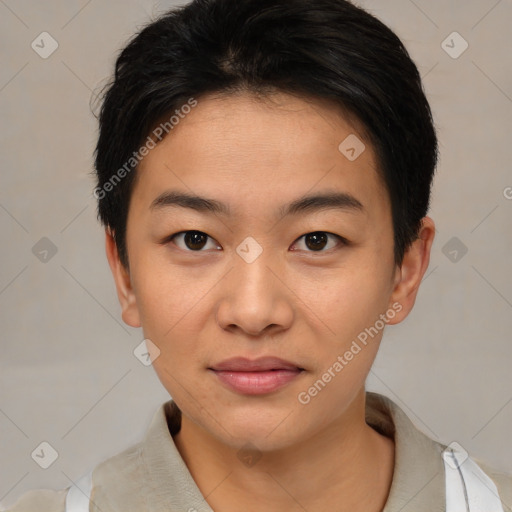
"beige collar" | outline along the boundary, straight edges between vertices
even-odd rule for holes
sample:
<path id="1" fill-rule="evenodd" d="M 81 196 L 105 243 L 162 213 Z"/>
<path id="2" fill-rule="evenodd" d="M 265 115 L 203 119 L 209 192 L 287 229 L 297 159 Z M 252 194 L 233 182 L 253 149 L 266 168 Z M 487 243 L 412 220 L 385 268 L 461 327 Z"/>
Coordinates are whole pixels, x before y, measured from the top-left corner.
<path id="1" fill-rule="evenodd" d="M 128 512 L 179 512 L 189 511 L 204 512 L 213 512 L 194 481 L 174 443 L 172 435 L 179 431 L 182 414 L 172 399 L 159 407 L 154 416 L 142 442 L 105 461 L 96 468 L 93 475 L 95 484 L 91 500 L 100 510 L 110 510 L 109 506 Z M 395 467 L 390 493 L 383 512 L 441 512 L 445 510 L 445 485 L 442 452 L 445 446 L 432 440 L 416 427 L 398 405 L 385 396 L 371 392 L 366 392 L 366 421 L 377 431 L 395 440 Z"/>
<path id="2" fill-rule="evenodd" d="M 395 439 L 395 468 L 389 496 L 383 512 L 394 512 L 403 511 L 426 512 L 443 511 L 445 506 L 445 488 L 442 452 L 445 446 L 434 441 L 418 430 L 404 412 L 390 399 L 377 393 L 366 392 L 366 422 L 380 433 Z M 156 501 L 183 509 L 194 508 L 199 512 L 212 512 L 195 483 L 169 434 L 169 430 L 174 434 L 179 431 L 181 420 L 181 413 L 175 403 L 171 400 L 161 406 L 154 418 L 144 440 L 144 456 L 148 466 L 148 476 Z M 157 467 L 158 471 L 151 471 L 149 465 Z"/>

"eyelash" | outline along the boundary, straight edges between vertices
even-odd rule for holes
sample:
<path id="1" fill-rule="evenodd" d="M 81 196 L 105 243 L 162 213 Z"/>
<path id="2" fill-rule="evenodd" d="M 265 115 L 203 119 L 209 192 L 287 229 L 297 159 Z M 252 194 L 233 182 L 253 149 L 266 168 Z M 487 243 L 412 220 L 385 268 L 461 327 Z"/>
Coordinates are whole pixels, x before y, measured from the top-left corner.
<path id="1" fill-rule="evenodd" d="M 326 250 L 324 249 L 318 251 L 306 250 L 308 252 L 315 254 L 319 254 L 329 252 L 334 249 L 338 249 L 342 246 L 346 246 L 349 245 L 349 241 L 343 237 L 339 235 L 325 231 L 315 231 L 306 233 L 297 239 L 294 243 L 294 245 L 300 240 L 309 235 L 319 233 L 325 234 L 338 240 L 340 246 L 332 247 Z M 215 240 L 205 233 L 201 231 L 195 230 L 187 230 L 178 232 L 167 237 L 162 241 L 162 244 L 172 243 L 176 245 L 173 240 L 180 235 L 193 232 L 194 233 L 198 233 L 207 236 L 211 240 Z M 206 252 L 206 250 L 202 249 L 195 251 L 187 248 L 183 249 L 179 246 L 178 248 L 186 252 L 197 253 L 202 252 Z"/>

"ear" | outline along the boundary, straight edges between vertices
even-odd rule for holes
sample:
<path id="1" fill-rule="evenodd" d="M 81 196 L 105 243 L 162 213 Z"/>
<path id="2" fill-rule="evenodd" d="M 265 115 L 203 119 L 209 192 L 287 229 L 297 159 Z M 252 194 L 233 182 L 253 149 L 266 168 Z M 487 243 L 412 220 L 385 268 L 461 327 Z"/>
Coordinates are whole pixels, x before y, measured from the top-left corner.
<path id="1" fill-rule="evenodd" d="M 140 317 L 137 305 L 136 298 L 132 285 L 129 272 L 121 262 L 119 256 L 113 233 L 108 228 L 105 230 L 106 238 L 105 245 L 106 249 L 106 253 L 110 268 L 112 272 L 116 286 L 118 298 L 122 309 L 122 319 L 128 325 L 136 328 L 141 327 Z"/>
<path id="2" fill-rule="evenodd" d="M 419 287 L 429 264 L 431 249 L 435 234 L 435 225 L 433 221 L 430 217 L 423 217 L 418 239 L 414 241 L 404 254 L 404 258 L 401 267 L 396 269 L 393 292 L 390 299 L 389 306 L 395 305 L 396 314 L 393 319 L 388 320 L 387 324 L 397 324 L 404 320 L 412 309 L 414 305 Z M 401 309 L 397 307 L 397 303 L 401 305 Z"/>

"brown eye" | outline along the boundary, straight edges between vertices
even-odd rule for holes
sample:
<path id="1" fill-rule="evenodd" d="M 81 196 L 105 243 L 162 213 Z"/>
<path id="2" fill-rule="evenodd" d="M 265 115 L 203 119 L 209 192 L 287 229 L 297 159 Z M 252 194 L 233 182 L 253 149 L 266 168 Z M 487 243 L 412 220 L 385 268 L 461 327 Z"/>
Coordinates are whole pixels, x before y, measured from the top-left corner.
<path id="1" fill-rule="evenodd" d="M 185 233 L 184 239 L 185 245 L 189 248 L 193 250 L 201 250 L 206 244 L 208 236 L 203 233 L 196 231 L 190 231 Z"/>
<path id="2" fill-rule="evenodd" d="M 212 248 L 212 247 L 207 247 L 208 241 L 213 239 L 203 232 L 194 230 L 184 231 L 171 236 L 168 240 L 173 242 L 179 247 L 184 250 L 188 251 L 199 252 L 206 248 Z M 213 249 L 214 248 L 219 248 L 219 244 L 213 243 Z M 181 245 L 177 242 L 177 241 L 181 241 Z"/>
<path id="3" fill-rule="evenodd" d="M 316 232 L 314 233 L 310 233 L 305 236 L 305 242 L 307 247 L 314 251 L 318 250 L 322 250 L 325 246 L 327 244 L 328 238 L 325 233 L 321 232 Z"/>
<path id="4" fill-rule="evenodd" d="M 325 249 L 328 244 L 330 238 L 334 238 L 343 243 L 344 239 L 337 235 L 330 233 L 320 231 L 308 233 L 299 238 L 297 244 L 300 240 L 304 239 L 305 250 L 309 252 L 325 252 L 330 249 L 337 246 L 333 244 Z"/>

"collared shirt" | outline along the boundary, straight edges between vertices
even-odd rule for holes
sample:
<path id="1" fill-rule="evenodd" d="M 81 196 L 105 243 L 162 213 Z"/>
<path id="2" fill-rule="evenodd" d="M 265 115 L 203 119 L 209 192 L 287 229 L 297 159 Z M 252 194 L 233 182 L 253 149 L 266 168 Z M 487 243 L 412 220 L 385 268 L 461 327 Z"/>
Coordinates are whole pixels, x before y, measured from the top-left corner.
<path id="1" fill-rule="evenodd" d="M 181 412 L 171 399 L 159 407 L 142 441 L 99 464 L 93 471 L 93 485 L 90 508 L 90 512 L 213 512 L 196 484 L 175 445 L 172 436 L 179 431 L 181 423 Z M 445 472 L 442 453 L 447 446 L 431 439 L 416 427 L 398 405 L 388 398 L 377 393 L 366 392 L 366 422 L 381 434 L 394 439 L 395 447 L 395 462 L 391 488 L 383 512 L 445 512 Z M 65 512 L 65 500 L 68 489 L 58 490 L 34 490 L 23 495 L 9 512 Z M 504 511 L 512 510 L 512 476 L 497 472 L 480 461 L 473 458 L 493 481 L 499 493 Z"/>

